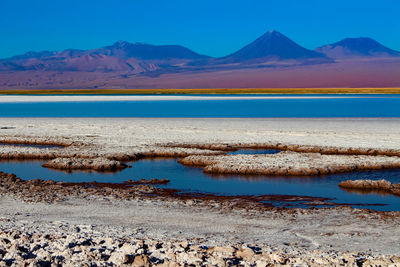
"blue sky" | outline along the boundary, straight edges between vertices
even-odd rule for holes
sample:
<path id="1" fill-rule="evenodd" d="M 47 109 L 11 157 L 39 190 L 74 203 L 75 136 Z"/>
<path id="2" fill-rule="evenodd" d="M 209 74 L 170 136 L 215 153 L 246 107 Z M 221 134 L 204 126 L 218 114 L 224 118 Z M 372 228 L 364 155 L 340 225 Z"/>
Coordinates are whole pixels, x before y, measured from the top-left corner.
<path id="1" fill-rule="evenodd" d="M 371 37 L 393 49 L 400 50 L 400 1 L 396 0 L 373 1 L 369 0 L 335 0 L 331 1 L 315 0 L 263 0 L 219 0 L 115 0 L 111 1 L 95 0 L 0 0 L 0 58 L 6 57 L 32 50 L 60 50 L 68 48 L 86 49 L 95 48 L 111 44 L 118 40 L 156 44 L 181 44 L 199 53 L 215 56 L 221 56 L 231 53 L 257 38 L 265 32 L 273 29 L 278 30 L 304 47 L 311 49 L 321 45 L 338 41 L 346 37 Z"/>

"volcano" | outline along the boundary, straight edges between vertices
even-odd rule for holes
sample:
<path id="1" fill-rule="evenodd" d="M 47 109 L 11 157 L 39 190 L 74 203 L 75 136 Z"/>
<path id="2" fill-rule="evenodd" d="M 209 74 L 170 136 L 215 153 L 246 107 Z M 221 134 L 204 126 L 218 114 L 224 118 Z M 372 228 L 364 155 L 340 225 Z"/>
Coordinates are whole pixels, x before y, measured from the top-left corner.
<path id="1" fill-rule="evenodd" d="M 292 60 L 323 59 L 328 59 L 325 55 L 315 51 L 309 50 L 299 45 L 284 35 L 276 31 L 269 31 L 251 43 L 234 53 L 219 59 L 221 61 L 227 63 L 258 62 L 269 61 Z"/>

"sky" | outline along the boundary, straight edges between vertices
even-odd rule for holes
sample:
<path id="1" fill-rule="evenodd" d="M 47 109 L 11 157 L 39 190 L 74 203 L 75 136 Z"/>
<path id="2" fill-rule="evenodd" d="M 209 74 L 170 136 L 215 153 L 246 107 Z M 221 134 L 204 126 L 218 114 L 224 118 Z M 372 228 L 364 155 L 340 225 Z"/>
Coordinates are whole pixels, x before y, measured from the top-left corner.
<path id="1" fill-rule="evenodd" d="M 224 56 L 237 50 L 254 40 L 269 30 L 276 30 L 284 34 L 299 44 L 310 49 L 326 44 L 335 42 L 347 37 L 370 37 L 395 50 L 400 50 L 400 0 L 336 0 L 332 1 L 316 0 L 155 0 L 116 0 L 110 1 L 94 0 L 0 0 L 0 59 L 29 51 L 60 50 L 69 48 L 90 49 L 110 45 L 119 40 L 157 44 L 180 44 L 199 53 L 214 56 Z"/>

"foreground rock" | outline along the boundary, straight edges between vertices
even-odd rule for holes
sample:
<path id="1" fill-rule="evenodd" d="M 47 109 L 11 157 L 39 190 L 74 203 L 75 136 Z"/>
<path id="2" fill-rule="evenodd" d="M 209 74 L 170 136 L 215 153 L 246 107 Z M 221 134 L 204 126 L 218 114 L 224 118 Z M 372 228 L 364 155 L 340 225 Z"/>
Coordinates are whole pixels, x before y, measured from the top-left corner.
<path id="1" fill-rule="evenodd" d="M 313 251 L 305 253 L 289 253 L 282 251 L 275 251 L 269 247 L 241 244 L 234 245 L 209 247 L 196 244 L 190 241 L 166 241 L 131 239 L 121 239 L 88 235 L 77 229 L 78 233 L 65 235 L 40 233 L 29 233 L 17 231 L 0 231 L 0 265 L 15 266 L 106 266 L 226 266 L 267 266 L 271 265 L 290 266 L 314 266 L 318 265 L 331 266 L 399 266 L 400 258 L 395 256 L 374 256 L 362 253 L 345 253 Z"/>
<path id="2" fill-rule="evenodd" d="M 0 195 L 11 195 L 28 202 L 43 202 L 52 203 L 65 200 L 71 197 L 90 198 L 94 196 L 112 197 L 116 199 L 134 199 L 140 196 L 144 197 L 148 195 L 157 193 L 160 190 L 151 185 L 166 184 L 170 181 L 166 179 L 153 179 L 147 180 L 143 179 L 136 181 L 129 180 L 123 183 L 99 183 L 95 182 L 87 183 L 83 182 L 79 183 L 57 182 L 52 180 L 44 180 L 40 179 L 28 180 L 23 180 L 12 174 L 7 174 L 0 171 Z"/>
<path id="3" fill-rule="evenodd" d="M 48 168 L 68 170 L 79 169 L 86 169 L 98 171 L 114 171 L 123 169 L 127 167 L 127 165 L 118 161 L 105 158 L 96 158 L 92 159 L 80 158 L 56 158 L 45 163 L 41 166 Z"/>
<path id="4" fill-rule="evenodd" d="M 206 156 L 199 155 L 189 156 L 178 161 L 185 165 L 204 166 L 204 172 L 219 174 L 234 174 L 257 175 L 310 176 L 313 175 L 322 175 L 363 170 L 377 170 L 387 168 L 400 168 L 400 157 L 378 156 L 352 155 L 326 155 L 314 153 L 281 152 L 276 154 L 258 155 L 240 155 Z"/>
<path id="5" fill-rule="evenodd" d="M 400 183 L 396 184 L 394 184 L 388 181 L 383 179 L 381 180 L 375 180 L 361 179 L 359 180 L 351 180 L 343 181 L 338 185 L 341 187 L 345 189 L 351 189 L 361 191 L 361 192 L 366 191 L 381 191 L 390 193 L 396 195 L 400 196 Z"/>

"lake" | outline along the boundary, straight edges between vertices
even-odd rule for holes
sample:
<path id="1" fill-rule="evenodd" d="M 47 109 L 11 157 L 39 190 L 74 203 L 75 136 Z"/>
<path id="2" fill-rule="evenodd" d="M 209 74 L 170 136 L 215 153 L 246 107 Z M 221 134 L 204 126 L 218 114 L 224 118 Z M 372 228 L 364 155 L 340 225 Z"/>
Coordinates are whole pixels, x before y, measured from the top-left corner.
<path id="1" fill-rule="evenodd" d="M 115 101 L 82 101 L 68 100 L 68 96 L 64 96 L 68 101 L 57 102 L 20 102 L 14 103 L 2 102 L 0 97 L 0 117 L 7 117 L 212 117 L 239 117 L 250 118 L 273 117 L 303 117 L 307 118 L 316 117 L 400 117 L 400 95 L 318 95 L 286 96 L 257 95 L 255 100 L 244 95 L 236 96 L 203 96 L 196 96 L 191 100 L 185 100 L 185 96 L 181 96 L 180 100 L 158 100 L 154 97 L 148 98 L 151 100 Z M 119 96 L 119 100 L 125 97 Z"/>

